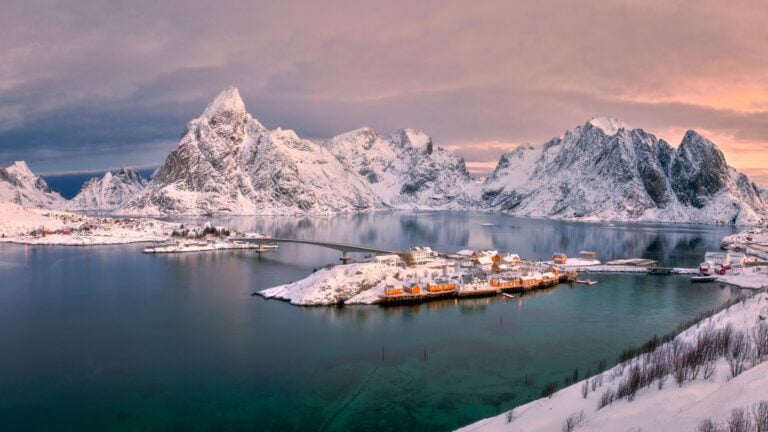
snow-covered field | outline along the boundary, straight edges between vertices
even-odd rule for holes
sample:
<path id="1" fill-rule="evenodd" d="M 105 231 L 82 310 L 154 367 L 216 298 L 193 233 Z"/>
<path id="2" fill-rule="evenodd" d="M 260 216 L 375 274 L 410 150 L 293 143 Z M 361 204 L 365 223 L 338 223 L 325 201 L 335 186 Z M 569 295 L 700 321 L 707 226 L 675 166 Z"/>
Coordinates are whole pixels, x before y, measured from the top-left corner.
<path id="1" fill-rule="evenodd" d="M 706 417 L 722 424 L 731 415 L 731 409 L 749 407 L 758 401 L 768 399 L 768 362 L 760 362 L 754 357 L 746 362 L 746 371 L 732 378 L 728 361 L 721 356 L 714 364 L 714 373 L 706 380 L 701 372 L 698 378 L 684 382 L 680 387 L 670 375 L 661 391 L 656 382 L 639 390 L 632 401 L 622 398 L 598 410 L 598 401 L 607 390 L 615 391 L 622 380 L 630 374 L 631 366 L 627 364 L 617 366 L 591 379 L 578 382 L 555 393 L 551 397 L 540 399 L 514 409 L 512 415 L 504 414 L 478 422 L 460 430 L 467 432 L 514 431 L 536 432 L 567 430 L 563 428 L 569 416 L 575 420 L 583 416 L 574 430 L 585 431 L 694 431 Z M 759 324 L 767 325 L 759 316 L 768 314 L 768 295 L 760 293 L 719 313 L 688 329 L 674 339 L 680 342 L 693 342 L 707 329 L 722 329 L 730 324 L 735 331 L 743 331 L 750 335 Z M 639 364 L 646 357 L 642 356 L 628 362 Z M 588 389 L 586 399 L 583 395 L 584 384 L 588 381 Z M 594 379 L 599 385 L 592 391 L 592 383 Z"/>
<path id="2" fill-rule="evenodd" d="M 247 242 L 238 242 L 219 240 L 221 241 L 190 241 L 180 240 L 170 243 L 164 243 L 159 245 L 148 247 L 143 250 L 144 253 L 176 253 L 197 252 L 221 250 L 256 249 L 260 248 L 259 244 Z M 269 249 L 273 249 L 277 247 L 269 247 Z"/>
<path id="3" fill-rule="evenodd" d="M 162 241 L 168 238 L 174 224 L 150 219 L 128 219 L 96 218 L 73 213 L 24 207 L 10 202 L 0 202 L 0 242 L 8 242 L 35 245 L 69 245 L 78 246 Z"/>
<path id="4" fill-rule="evenodd" d="M 378 298 L 378 294 L 383 294 L 383 289 L 387 282 L 394 283 L 395 276 L 404 269 L 372 263 L 355 263 L 344 265 L 337 265 L 330 268 L 324 268 L 299 281 L 263 290 L 259 293 L 266 298 L 273 298 L 286 300 L 295 305 L 325 305 L 345 303 L 369 304 Z"/>
<path id="5" fill-rule="evenodd" d="M 324 268 L 299 281 L 263 290 L 259 293 L 266 298 L 272 298 L 286 300 L 295 305 L 369 304 L 371 304 L 384 294 L 384 289 L 386 285 L 402 286 L 404 280 L 423 281 L 436 278 L 457 278 L 462 272 L 455 270 L 449 270 L 445 274 L 441 267 L 441 260 L 428 264 L 405 268 L 395 267 L 374 263 L 355 263 Z"/>

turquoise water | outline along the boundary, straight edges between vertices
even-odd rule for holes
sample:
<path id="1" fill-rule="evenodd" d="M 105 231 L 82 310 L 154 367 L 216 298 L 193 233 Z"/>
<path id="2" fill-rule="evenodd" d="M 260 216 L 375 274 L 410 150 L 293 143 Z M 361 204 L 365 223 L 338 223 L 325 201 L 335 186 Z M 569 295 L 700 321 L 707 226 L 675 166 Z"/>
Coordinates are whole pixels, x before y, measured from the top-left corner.
<path id="1" fill-rule="evenodd" d="M 543 384 L 570 376 L 574 368 L 594 370 L 599 359 L 614 360 L 622 349 L 671 330 L 680 322 L 727 300 L 735 292 L 713 284 L 690 284 L 686 278 L 621 275 L 589 275 L 601 282 L 594 286 L 563 286 L 518 299 L 497 298 L 439 302 L 412 307 L 301 308 L 252 296 L 253 291 L 304 277 L 313 267 L 337 261 L 337 253 L 295 244 L 260 258 L 246 251 L 164 256 L 144 255 L 139 245 L 99 247 L 30 247 L 2 244 L 0 256 L 0 430 L 232 431 L 259 430 L 448 430 L 503 411 L 537 397 Z M 495 247 L 542 259 L 554 250 L 573 253 L 581 249 L 597 250 L 602 258 L 640 256 L 661 259 L 665 265 L 692 265 L 730 229 L 717 227 L 572 224 L 463 213 L 405 214 L 396 213 L 311 219 L 269 218 L 232 218 L 226 223 L 267 230 L 276 235 L 324 239 L 391 247 L 429 243 L 441 249 Z"/>

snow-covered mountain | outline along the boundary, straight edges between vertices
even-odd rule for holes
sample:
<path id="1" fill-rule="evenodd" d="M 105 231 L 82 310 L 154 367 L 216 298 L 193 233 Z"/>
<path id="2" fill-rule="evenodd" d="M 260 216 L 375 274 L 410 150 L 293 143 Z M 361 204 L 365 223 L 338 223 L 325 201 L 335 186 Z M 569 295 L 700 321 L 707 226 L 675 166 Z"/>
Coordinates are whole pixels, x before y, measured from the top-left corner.
<path id="1" fill-rule="evenodd" d="M 86 182 L 82 187 L 78 194 L 67 203 L 66 209 L 73 210 L 110 211 L 121 207 L 142 191 L 146 187 L 148 180 L 143 178 L 135 169 L 123 167 L 115 174 L 108 172 L 101 178 L 95 177 Z"/>
<path id="2" fill-rule="evenodd" d="M 44 180 L 39 176 L 33 173 L 24 161 L 17 161 L 12 165 L 5 168 L 0 168 L 0 202 L 12 202 L 27 207 L 33 207 L 53 209 L 61 208 L 65 204 L 66 200 L 59 194 L 52 191 Z"/>
<path id="3" fill-rule="evenodd" d="M 383 203 L 371 190 L 363 179 L 345 166 L 323 146 L 298 137 L 294 131 L 280 129 L 268 130 L 248 113 L 237 89 L 231 86 L 216 97 L 200 117 L 189 122 L 177 147 L 172 151 L 144 191 L 118 212 L 126 214 L 160 215 L 169 214 L 281 214 L 347 212 L 383 208 Z"/>
<path id="4" fill-rule="evenodd" d="M 396 208 L 465 208 L 472 205 L 474 198 L 472 194 L 472 182 L 463 159 L 440 147 L 434 146 L 431 138 L 422 132 L 409 129 L 401 130 L 390 136 L 385 137 L 376 131 L 369 128 L 361 128 L 332 138 L 325 143 L 326 147 L 345 165 L 365 179 L 372 190 L 387 204 Z"/>
<path id="5" fill-rule="evenodd" d="M 685 222 L 704 223 L 757 223 L 768 214 L 768 204 L 760 197 L 757 187 L 747 177 L 728 166 L 722 153 L 715 144 L 693 131 L 688 131 L 677 149 L 641 129 L 632 129 L 614 118 L 598 118 L 568 131 L 561 137 L 554 138 L 539 148 L 525 145 L 503 155 L 496 168 L 483 187 L 481 199 L 486 208 L 506 211 L 517 215 L 571 219 Z"/>

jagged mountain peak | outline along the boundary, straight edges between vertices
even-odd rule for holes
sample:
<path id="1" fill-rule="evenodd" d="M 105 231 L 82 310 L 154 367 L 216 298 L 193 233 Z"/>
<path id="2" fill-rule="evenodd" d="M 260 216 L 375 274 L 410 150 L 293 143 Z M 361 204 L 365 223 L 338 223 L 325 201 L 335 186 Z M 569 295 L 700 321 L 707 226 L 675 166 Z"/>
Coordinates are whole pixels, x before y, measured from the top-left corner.
<path id="1" fill-rule="evenodd" d="M 118 208 L 126 203 L 142 191 L 148 183 L 135 169 L 128 167 L 122 167 L 114 174 L 110 171 L 106 172 L 101 178 L 97 177 L 92 178 L 85 183 L 79 192 L 67 205 L 68 210 L 109 211 Z"/>
<path id="2" fill-rule="evenodd" d="M 402 147 L 409 147 L 428 155 L 433 153 L 433 145 L 431 137 L 427 134 L 421 131 L 410 128 L 405 128 L 397 131 L 393 136 L 394 142 Z"/>
<path id="3" fill-rule="evenodd" d="M 0 168 L 0 201 L 10 201 L 20 205 L 34 207 L 51 208 L 56 209 L 61 207 L 65 201 L 63 197 L 57 193 L 52 191 L 44 179 L 33 172 L 24 161 L 17 161 L 5 168 Z"/>
<path id="4" fill-rule="evenodd" d="M 26 161 L 15 161 L 13 164 L 6 168 L 7 171 L 19 175 L 25 175 L 36 176 L 29 167 Z"/>
<path id="5" fill-rule="evenodd" d="M 592 123 L 569 130 L 562 137 L 549 140 L 540 151 L 513 151 L 502 156 L 496 169 L 484 185 L 482 198 L 488 206 L 521 215 L 598 220 L 656 220 L 682 222 L 710 222 L 753 223 L 768 214 L 768 209 L 747 177 L 732 171 L 715 144 L 691 130 L 677 149 L 640 129 L 627 129 L 614 121 L 597 121 L 601 131 Z M 603 127 L 614 134 L 604 133 Z"/>
<path id="6" fill-rule="evenodd" d="M 216 97 L 205 109 L 202 116 L 211 119 L 221 116 L 228 117 L 238 115 L 245 115 L 247 111 L 243 100 L 237 87 L 231 85 L 218 94 Z"/>
<path id="7" fill-rule="evenodd" d="M 620 129 L 631 130 L 632 128 L 628 125 L 619 119 L 615 117 L 609 116 L 603 116 L 599 117 L 595 117 L 591 119 L 586 123 L 590 125 L 600 129 L 607 135 L 611 136 L 616 134 Z"/>

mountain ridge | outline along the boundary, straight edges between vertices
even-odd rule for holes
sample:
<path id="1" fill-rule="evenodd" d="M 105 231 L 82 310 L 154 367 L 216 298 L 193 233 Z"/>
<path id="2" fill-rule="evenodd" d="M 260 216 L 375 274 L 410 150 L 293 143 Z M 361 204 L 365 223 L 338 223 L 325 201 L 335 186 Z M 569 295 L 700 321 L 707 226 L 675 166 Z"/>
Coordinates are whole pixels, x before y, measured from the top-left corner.
<path id="1" fill-rule="evenodd" d="M 293 129 L 267 129 L 248 112 L 238 89 L 231 85 L 218 94 L 198 117 L 188 122 L 178 143 L 148 183 L 134 172 L 125 170 L 89 181 L 74 200 L 67 203 L 24 165 L 10 170 L 24 175 L 5 180 L 5 200 L 26 197 L 29 204 L 70 209 L 112 211 L 118 214 L 151 216 L 184 215 L 328 214 L 332 213 L 407 209 L 438 210 L 446 209 L 498 211 L 520 216 L 589 221 L 597 220 L 753 224 L 762 222 L 768 213 L 765 194 L 747 176 L 728 165 L 724 155 L 714 143 L 690 129 L 677 148 L 640 128 L 633 128 L 615 117 L 595 117 L 538 146 L 523 144 L 501 155 L 493 172 L 480 182 L 470 176 L 463 158 L 439 146 L 425 133 L 408 127 L 387 135 L 365 126 L 319 142 L 303 139 Z"/>

